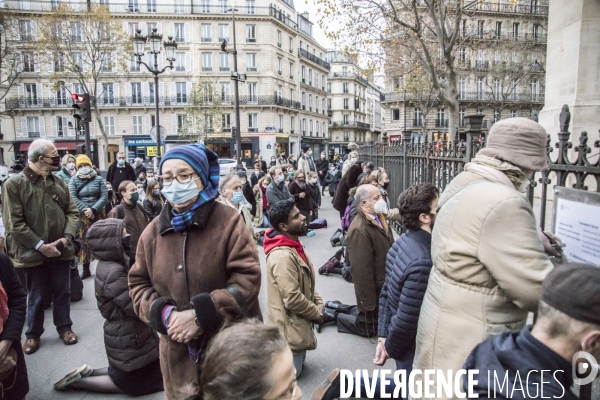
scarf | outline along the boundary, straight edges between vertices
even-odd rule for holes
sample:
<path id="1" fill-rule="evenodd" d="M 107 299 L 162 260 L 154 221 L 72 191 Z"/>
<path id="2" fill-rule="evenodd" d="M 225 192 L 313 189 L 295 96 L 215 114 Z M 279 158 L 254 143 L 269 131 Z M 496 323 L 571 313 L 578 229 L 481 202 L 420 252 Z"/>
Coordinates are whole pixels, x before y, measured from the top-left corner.
<path id="1" fill-rule="evenodd" d="M 518 191 L 522 193 L 526 192 L 530 183 L 530 182 L 520 168 L 506 161 L 503 161 L 495 158 L 482 155 L 477 155 L 472 161 L 472 162 L 465 165 L 465 170 L 481 176 L 493 182 L 504 184 L 509 187 L 513 187 Z"/>
<path id="2" fill-rule="evenodd" d="M 89 174 L 85 175 L 77 173 L 77 177 L 84 180 L 93 179 L 97 176 L 97 173 L 92 169 Z"/>
<path id="3" fill-rule="evenodd" d="M 296 178 L 295 182 L 300 189 L 304 191 L 305 189 L 306 191 L 307 185 L 306 187 L 306 182 L 303 182 L 297 179 Z"/>
<path id="4" fill-rule="evenodd" d="M 197 209 L 206 202 L 202 195 L 203 190 L 196 201 L 193 205 L 191 209 L 180 214 L 176 213 L 174 209 L 171 209 L 172 213 L 172 217 L 171 222 L 174 229 L 177 232 L 183 231 L 189 228 L 193 225 L 193 218 Z"/>

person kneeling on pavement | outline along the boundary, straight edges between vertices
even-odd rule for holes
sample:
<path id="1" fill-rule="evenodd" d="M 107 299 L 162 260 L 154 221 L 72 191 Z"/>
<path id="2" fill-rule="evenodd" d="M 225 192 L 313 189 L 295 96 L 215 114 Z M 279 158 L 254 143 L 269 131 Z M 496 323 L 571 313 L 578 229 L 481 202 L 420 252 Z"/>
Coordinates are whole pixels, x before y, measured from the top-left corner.
<path id="1" fill-rule="evenodd" d="M 477 345 L 468 357 L 463 367 L 467 370 L 479 370 L 473 392 L 479 395 L 479 399 L 509 399 L 550 398 L 572 400 L 578 399 L 570 390 L 574 374 L 580 376 L 578 371 L 572 371 L 574 363 L 583 361 L 589 364 L 589 360 L 581 359 L 581 352 L 585 352 L 600 361 L 600 297 L 597 292 L 600 285 L 600 267 L 575 263 L 566 263 L 555 268 L 547 276 L 542 285 L 537 317 L 533 326 L 526 326 L 520 331 L 511 331 L 498 334 Z M 467 390 L 466 382 L 463 382 L 463 390 Z"/>
<path id="2" fill-rule="evenodd" d="M 303 246 L 299 240 L 299 236 L 305 235 L 307 231 L 307 221 L 295 204 L 294 200 L 285 200 L 277 203 L 270 208 L 269 213 L 272 228 L 267 231 L 264 238 L 264 249 L 267 256 L 267 290 L 268 314 L 269 322 L 277 326 L 285 337 L 293 353 L 294 363 L 296 370 L 296 377 L 300 376 L 306 355 L 306 350 L 315 350 L 317 343 L 313 330 L 313 325 L 323 323 L 323 300 L 315 290 L 315 273 L 311 262 Z"/>
<path id="3" fill-rule="evenodd" d="M 155 332 L 137 317 L 134 311 L 133 303 L 128 291 L 128 278 L 129 263 L 127 252 L 130 248 L 131 235 L 127 234 L 123 220 L 111 218 L 97 222 L 90 227 L 87 233 L 87 241 L 92 254 L 99 260 L 96 270 L 95 293 L 100 311 L 106 321 L 104 325 L 104 342 L 109 363 L 108 367 L 93 369 L 86 364 L 70 372 L 63 378 L 54 384 L 55 390 L 82 390 L 105 393 L 123 393 L 133 396 L 144 395 L 162 391 L 163 385 L 158 348 L 159 340 Z"/>

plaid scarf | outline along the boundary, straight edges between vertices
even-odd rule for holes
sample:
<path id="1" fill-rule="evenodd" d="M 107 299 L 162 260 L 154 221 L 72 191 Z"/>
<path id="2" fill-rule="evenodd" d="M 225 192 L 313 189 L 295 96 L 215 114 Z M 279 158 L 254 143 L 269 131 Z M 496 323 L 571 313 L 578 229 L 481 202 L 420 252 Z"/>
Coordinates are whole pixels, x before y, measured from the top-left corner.
<path id="1" fill-rule="evenodd" d="M 213 199 L 206 200 L 202 195 L 204 191 L 203 189 L 196 201 L 193 205 L 191 209 L 185 212 L 180 214 L 176 213 L 174 209 L 171 209 L 172 215 L 171 223 L 175 231 L 178 232 L 183 231 L 187 229 L 192 226 L 193 222 L 193 218 L 197 209 L 206 202 Z"/>

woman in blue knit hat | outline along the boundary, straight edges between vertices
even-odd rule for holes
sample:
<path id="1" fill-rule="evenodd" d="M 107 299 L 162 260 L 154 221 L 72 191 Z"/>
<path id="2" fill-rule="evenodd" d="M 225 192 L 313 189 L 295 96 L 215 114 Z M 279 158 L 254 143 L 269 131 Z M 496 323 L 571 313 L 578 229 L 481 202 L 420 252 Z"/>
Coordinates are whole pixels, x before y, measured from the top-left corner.
<path id="1" fill-rule="evenodd" d="M 138 242 L 136 263 L 131 269 L 129 275 L 130 292 L 137 315 L 162 335 L 160 339 L 160 359 L 167 399 L 195 398 L 200 396 L 199 380 L 202 354 L 211 339 L 220 329 L 224 322 L 245 316 L 261 318 L 258 300 L 261 278 L 259 260 L 256 245 L 242 218 L 234 209 L 214 200 L 218 197 L 219 171 L 218 156 L 204 145 L 192 144 L 173 148 L 165 154 L 158 169 L 163 186 L 162 193 L 168 202 L 159 216 L 154 219 L 143 233 Z"/>

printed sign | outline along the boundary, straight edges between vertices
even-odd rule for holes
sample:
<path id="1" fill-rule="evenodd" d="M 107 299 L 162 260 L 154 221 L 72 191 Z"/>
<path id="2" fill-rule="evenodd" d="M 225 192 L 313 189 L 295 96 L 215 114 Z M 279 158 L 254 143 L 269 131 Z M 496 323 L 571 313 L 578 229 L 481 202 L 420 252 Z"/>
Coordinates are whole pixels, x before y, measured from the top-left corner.
<path id="1" fill-rule="evenodd" d="M 567 246 L 562 250 L 570 261 L 592 264 L 600 267 L 600 193 L 557 187 L 555 191 L 555 209 L 554 232 Z"/>

